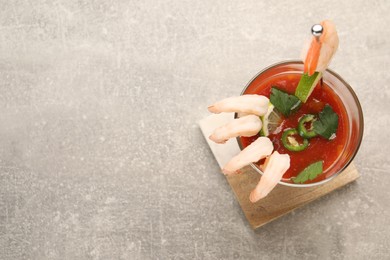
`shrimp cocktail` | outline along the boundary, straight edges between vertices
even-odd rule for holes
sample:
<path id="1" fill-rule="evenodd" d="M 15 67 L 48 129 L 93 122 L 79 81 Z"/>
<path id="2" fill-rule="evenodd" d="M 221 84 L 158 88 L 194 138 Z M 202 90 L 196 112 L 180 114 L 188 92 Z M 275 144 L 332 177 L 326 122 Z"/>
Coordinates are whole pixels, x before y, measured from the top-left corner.
<path id="1" fill-rule="evenodd" d="M 326 20 L 313 26 L 311 39 L 304 51 L 303 63 L 299 61 L 284 62 L 272 66 L 262 71 L 246 86 L 241 96 L 226 98 L 214 104 L 208 108 L 211 113 L 235 112 L 235 118 L 228 124 L 216 129 L 209 138 L 215 142 L 222 144 L 231 138 L 237 138 L 241 152 L 230 160 L 223 168 L 222 172 L 227 175 L 240 173 L 240 168 L 250 165 L 257 171 L 262 174 L 260 181 L 250 195 L 250 201 L 255 202 L 265 197 L 278 183 L 290 186 L 301 187 L 306 187 L 320 184 L 328 181 L 345 169 L 352 160 L 358 149 L 363 135 L 363 119 L 362 112 L 358 99 L 349 85 L 338 75 L 327 68 L 338 47 L 339 41 L 335 26 L 331 21 Z"/>

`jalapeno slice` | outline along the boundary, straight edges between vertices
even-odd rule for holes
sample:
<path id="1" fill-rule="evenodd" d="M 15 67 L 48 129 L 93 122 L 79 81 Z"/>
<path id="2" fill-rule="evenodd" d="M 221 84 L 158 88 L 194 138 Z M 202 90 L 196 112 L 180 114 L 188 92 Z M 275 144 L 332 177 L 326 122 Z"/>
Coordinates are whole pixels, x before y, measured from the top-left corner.
<path id="1" fill-rule="evenodd" d="M 296 129 L 287 129 L 289 130 L 285 130 L 282 136 L 282 142 L 285 148 L 289 150 L 289 151 L 293 151 L 296 152 L 305 150 L 308 147 L 309 143 L 308 139 L 304 138 L 303 137 L 303 142 L 302 144 L 298 143 L 295 136 L 293 135 L 298 136 L 298 130 Z"/>
<path id="2" fill-rule="evenodd" d="M 313 129 L 313 124 L 315 120 L 316 122 L 316 118 L 314 115 L 310 114 L 306 114 L 299 120 L 298 127 L 299 135 L 303 137 L 304 138 L 312 138 L 316 136 L 317 136 L 317 134 Z M 308 130 L 305 125 L 306 123 L 310 123 L 310 127 Z"/>

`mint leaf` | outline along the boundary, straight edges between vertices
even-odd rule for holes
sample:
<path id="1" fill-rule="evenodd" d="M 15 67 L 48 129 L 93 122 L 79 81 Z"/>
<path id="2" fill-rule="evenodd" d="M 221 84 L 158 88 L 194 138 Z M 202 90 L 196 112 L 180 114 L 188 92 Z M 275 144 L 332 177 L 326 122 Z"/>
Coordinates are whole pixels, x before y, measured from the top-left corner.
<path id="1" fill-rule="evenodd" d="M 336 137 L 335 134 L 338 127 L 338 116 L 333 110 L 331 106 L 327 104 L 321 112 L 319 113 L 318 120 L 313 123 L 313 131 L 325 138 L 329 140 L 330 140 Z"/>
<path id="2" fill-rule="evenodd" d="M 323 161 L 318 161 L 306 167 L 303 171 L 299 173 L 297 177 L 293 178 L 292 179 L 294 183 L 303 183 L 307 181 L 308 180 L 312 180 L 316 178 L 317 176 L 323 172 Z"/>
<path id="3" fill-rule="evenodd" d="M 285 116 L 288 117 L 291 113 L 296 111 L 300 106 L 301 105 L 301 101 L 296 96 L 292 95 L 289 94 L 283 91 L 276 88 L 277 87 L 272 87 L 271 90 L 270 100 L 271 104 L 273 104 L 275 108 Z"/>

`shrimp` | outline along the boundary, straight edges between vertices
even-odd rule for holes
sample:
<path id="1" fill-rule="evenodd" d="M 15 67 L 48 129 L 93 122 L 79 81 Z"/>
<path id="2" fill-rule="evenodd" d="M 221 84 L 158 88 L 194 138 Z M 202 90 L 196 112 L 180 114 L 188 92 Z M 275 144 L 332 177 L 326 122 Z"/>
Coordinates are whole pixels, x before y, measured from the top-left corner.
<path id="1" fill-rule="evenodd" d="M 247 94 L 249 95 L 244 95 L 236 97 L 232 97 L 224 99 L 208 107 L 208 110 L 213 113 L 230 112 L 237 112 L 249 114 L 253 114 L 258 116 L 262 116 L 267 112 L 268 108 L 269 99 L 267 97 L 260 95 L 251 95 Z"/>
<path id="2" fill-rule="evenodd" d="M 304 72 L 310 76 L 316 71 L 321 72 L 325 71 L 338 48 L 339 42 L 338 36 L 335 25 L 330 20 L 324 20 L 318 25 L 314 25 L 312 29 L 313 35 L 309 48 L 305 47 L 303 54 L 304 58 Z"/>
<path id="3" fill-rule="evenodd" d="M 259 117 L 255 115 L 248 115 L 243 117 L 236 119 L 229 123 L 216 129 L 213 133 L 209 138 L 213 141 L 217 143 L 225 143 L 228 139 L 239 136 L 243 136 L 248 137 L 256 135 L 260 130 L 262 126 L 262 123 Z"/>
<path id="4" fill-rule="evenodd" d="M 272 153 L 273 149 L 273 145 L 269 138 L 265 137 L 260 137 L 240 152 L 240 153 L 234 157 L 223 167 L 222 172 L 226 175 L 230 175 L 236 172 L 243 167 L 253 162 L 256 162 L 266 157 Z"/>
<path id="5" fill-rule="evenodd" d="M 259 182 L 256 187 L 251 193 L 249 198 L 252 203 L 254 203 L 268 195 L 268 194 L 277 184 L 281 179 L 283 175 L 288 169 L 290 166 L 290 156 L 287 154 L 280 154 L 275 150 L 270 157 L 268 157 L 265 163 L 265 170 Z"/>

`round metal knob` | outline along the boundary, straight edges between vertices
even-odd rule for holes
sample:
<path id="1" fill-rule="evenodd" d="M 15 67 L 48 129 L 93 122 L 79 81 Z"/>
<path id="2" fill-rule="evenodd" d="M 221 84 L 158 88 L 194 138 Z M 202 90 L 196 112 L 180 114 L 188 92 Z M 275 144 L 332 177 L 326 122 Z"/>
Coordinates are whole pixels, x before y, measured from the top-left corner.
<path id="1" fill-rule="evenodd" d="M 323 34 L 323 29 L 322 25 L 318 24 L 316 24 L 312 26 L 311 31 L 313 35 L 313 36 L 317 37 L 321 36 L 322 32 Z"/>

